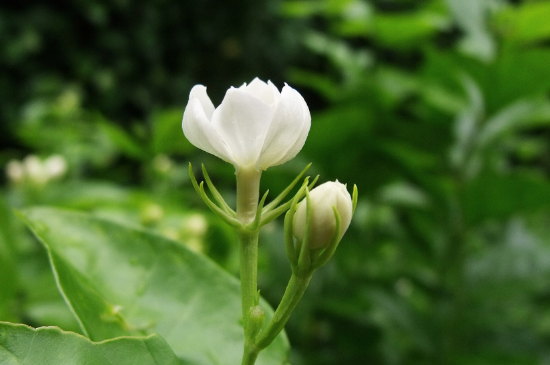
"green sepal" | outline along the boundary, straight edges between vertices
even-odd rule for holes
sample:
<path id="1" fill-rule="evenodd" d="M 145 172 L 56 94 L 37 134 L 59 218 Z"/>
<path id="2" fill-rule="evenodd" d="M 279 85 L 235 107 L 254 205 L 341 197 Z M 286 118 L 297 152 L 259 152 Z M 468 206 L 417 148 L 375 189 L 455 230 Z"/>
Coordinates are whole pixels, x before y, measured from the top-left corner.
<path id="1" fill-rule="evenodd" d="M 262 217 L 261 226 L 271 222 L 289 209 L 291 205 L 295 198 L 301 199 L 304 194 L 302 187 L 307 186 L 310 191 L 318 180 L 319 176 L 316 176 L 313 182 L 309 183 L 309 177 L 305 178 L 301 188 L 295 196 L 290 200 L 276 208 L 266 213 L 265 208 L 262 213 Z"/>
<path id="2" fill-rule="evenodd" d="M 215 187 L 210 178 L 204 165 L 204 164 L 201 165 L 203 174 L 207 185 L 214 198 L 225 212 L 229 214 L 233 217 L 236 217 L 236 212 L 232 209 L 229 206 Z"/>
<path id="3" fill-rule="evenodd" d="M 341 240 L 340 234 L 341 226 L 341 219 L 336 207 L 332 206 L 335 216 L 336 224 L 334 232 L 330 242 L 328 246 L 324 250 L 320 251 L 318 257 L 312 262 L 311 267 L 312 271 L 317 269 L 326 264 L 334 254 Z"/>
<path id="4" fill-rule="evenodd" d="M 310 228 L 311 224 L 312 210 L 310 198 L 309 193 L 309 189 L 306 189 L 305 193 L 306 197 L 306 215 L 305 230 L 303 239 L 300 243 L 299 251 L 298 260 L 296 268 L 297 272 L 311 272 L 311 261 L 309 244 L 310 236 Z"/>
<path id="5" fill-rule="evenodd" d="M 261 296 L 260 294 L 260 290 L 258 290 L 254 300 L 254 305 L 259 305 Z"/>
<path id="6" fill-rule="evenodd" d="M 354 214 L 356 209 L 358 198 L 358 189 L 356 184 L 354 184 L 352 196 L 352 205 L 353 207 L 352 214 Z"/>
<path id="7" fill-rule="evenodd" d="M 291 183 L 286 189 L 282 192 L 270 203 L 264 208 L 263 213 L 264 214 L 274 209 L 288 194 L 294 187 L 312 165 L 312 163 L 309 163 L 301 172 Z"/>
<path id="8" fill-rule="evenodd" d="M 257 208 L 254 220 L 245 227 L 250 231 L 254 231 L 258 230 L 261 225 L 262 219 L 262 211 L 264 204 L 269 192 L 269 190 L 267 190 L 264 194 Z"/>
<path id="9" fill-rule="evenodd" d="M 193 172 L 191 163 L 190 162 L 189 167 L 190 178 L 193 186 L 196 191 L 205 203 L 212 211 L 215 214 L 220 217 L 223 221 L 232 226 L 238 228 L 242 228 L 242 223 L 235 218 L 232 214 L 227 212 L 221 208 L 216 205 L 207 195 L 204 188 L 204 181 L 199 185 Z M 219 197 L 223 200 L 223 198 Z"/>
<path id="10" fill-rule="evenodd" d="M 307 178 L 303 185 L 290 202 L 290 206 L 285 216 L 284 227 L 284 237 L 285 245 L 287 256 L 291 264 L 293 272 L 295 271 L 297 264 L 297 260 L 296 251 L 294 243 L 293 232 L 293 222 L 298 203 L 301 198 L 307 189 Z"/>

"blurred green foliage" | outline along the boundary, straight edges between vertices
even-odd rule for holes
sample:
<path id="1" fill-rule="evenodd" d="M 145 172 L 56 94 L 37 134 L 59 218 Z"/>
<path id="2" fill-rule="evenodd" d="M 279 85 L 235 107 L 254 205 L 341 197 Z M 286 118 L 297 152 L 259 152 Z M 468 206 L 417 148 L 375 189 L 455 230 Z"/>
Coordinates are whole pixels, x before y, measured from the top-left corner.
<path id="1" fill-rule="evenodd" d="M 293 364 L 465 364 L 546 364 L 550 355 L 550 180 L 550 5 L 549 1 L 459 0 L 305 0 L 253 2 L 146 1 L 141 3 L 70 0 L 64 8 L 32 1 L 0 7 L 2 47 L 0 86 L 3 149 L 0 158 L 6 169 L 0 206 L 0 319 L 36 325 L 55 325 L 78 332 L 77 325 L 57 292 L 44 252 L 13 215 L 12 210 L 35 205 L 52 205 L 89 211 L 102 216 L 150 228 L 206 254 L 235 275 L 238 265 L 232 232 L 210 215 L 192 190 L 187 175 L 187 161 L 206 164 L 215 183 L 230 202 L 234 192 L 232 167 L 192 147 L 181 134 L 180 119 L 192 84 L 206 84 L 216 104 L 226 89 L 258 77 L 272 80 L 280 87 L 284 80 L 301 92 L 313 112 L 312 129 L 302 153 L 288 164 L 267 170 L 261 185 L 275 196 L 310 160 L 323 181 L 336 179 L 359 186 L 360 196 L 356 217 L 331 263 L 318 273 L 288 326 Z M 268 226 L 261 239 L 260 290 L 276 306 L 289 276 L 280 223 Z M 66 160 L 66 173 L 48 175 L 45 161 L 56 154 Z"/>

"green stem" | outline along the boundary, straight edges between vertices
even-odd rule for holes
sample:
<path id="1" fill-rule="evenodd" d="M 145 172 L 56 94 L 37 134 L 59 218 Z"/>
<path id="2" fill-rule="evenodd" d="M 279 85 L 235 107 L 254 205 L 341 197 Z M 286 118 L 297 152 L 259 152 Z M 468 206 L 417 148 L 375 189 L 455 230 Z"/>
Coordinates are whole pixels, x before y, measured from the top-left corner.
<path id="1" fill-rule="evenodd" d="M 254 345 L 253 341 L 251 341 L 245 340 L 245 345 L 243 357 L 242 361 L 242 365 L 254 365 L 257 358 L 261 350 Z"/>
<path id="2" fill-rule="evenodd" d="M 243 168 L 239 168 L 236 173 L 237 189 L 237 210 L 236 208 L 237 219 L 245 225 L 253 221 L 257 210 L 259 198 L 259 189 L 260 185 L 261 171 L 257 171 L 253 168 L 249 169 Z"/>
<path id="3" fill-rule="evenodd" d="M 237 219 L 243 224 L 242 228 L 238 230 L 239 240 L 240 274 L 243 324 L 244 330 L 245 342 L 242 365 L 253 365 L 255 362 L 260 350 L 254 346 L 255 335 L 251 333 L 250 318 L 250 308 L 256 305 L 255 301 L 257 294 L 257 269 L 259 228 L 252 231 L 244 227 L 248 224 L 253 221 L 257 210 L 259 197 L 259 189 L 261 173 L 252 169 L 247 169 L 239 168 L 236 173 L 237 181 L 237 207 L 236 211 Z"/>
<path id="4" fill-rule="evenodd" d="M 264 331 L 260 333 L 255 345 L 259 349 L 265 349 L 275 338 L 279 334 L 286 324 L 292 312 L 299 302 L 308 286 L 311 279 L 312 273 L 301 275 L 297 275 L 293 273 L 282 299 L 273 317 Z"/>
<path id="5" fill-rule="evenodd" d="M 243 322 L 245 333 L 245 340 L 248 336 L 248 325 L 250 312 L 250 308 L 254 306 L 257 293 L 257 268 L 258 246 L 258 231 L 252 232 L 244 229 L 239 232 L 240 244 L 239 250 L 240 260 L 240 272 L 242 307 Z"/>

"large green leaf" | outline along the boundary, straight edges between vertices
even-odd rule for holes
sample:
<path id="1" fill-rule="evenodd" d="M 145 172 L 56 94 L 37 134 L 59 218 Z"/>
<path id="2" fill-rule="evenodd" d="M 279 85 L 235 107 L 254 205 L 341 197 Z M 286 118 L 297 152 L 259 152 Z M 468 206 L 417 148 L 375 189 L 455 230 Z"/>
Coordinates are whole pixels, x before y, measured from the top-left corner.
<path id="1" fill-rule="evenodd" d="M 59 288 L 80 322 L 83 330 L 92 340 L 98 341 L 125 335 L 157 333 L 163 336 L 178 356 L 188 364 L 239 364 L 242 355 L 243 333 L 241 321 L 240 292 L 238 281 L 205 257 L 192 252 L 175 242 L 145 231 L 127 227 L 89 215 L 50 208 L 35 208 L 23 212 L 23 218 L 48 250 Z M 265 365 L 280 364 L 284 362 L 288 351 L 288 342 L 283 334 L 259 357 L 258 364 Z"/>
<path id="2" fill-rule="evenodd" d="M 101 342 L 93 342 L 86 338 L 75 333 L 63 331 L 56 327 L 43 327 L 35 329 L 25 325 L 0 322 L 0 365 L 59 365 L 63 364 L 84 365 L 106 365 L 110 364 L 123 365 L 176 365 L 181 363 L 177 358 L 164 339 L 155 334 L 145 337 L 123 337 Z"/>

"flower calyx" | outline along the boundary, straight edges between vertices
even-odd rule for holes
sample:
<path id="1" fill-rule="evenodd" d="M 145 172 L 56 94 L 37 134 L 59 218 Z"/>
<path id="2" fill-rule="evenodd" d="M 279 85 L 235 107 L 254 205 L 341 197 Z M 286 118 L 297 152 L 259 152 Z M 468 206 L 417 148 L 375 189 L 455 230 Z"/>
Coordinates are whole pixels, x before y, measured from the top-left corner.
<path id="1" fill-rule="evenodd" d="M 282 192 L 272 201 L 269 204 L 265 205 L 269 190 L 262 196 L 256 210 L 253 220 L 249 223 L 244 223 L 238 219 L 237 213 L 226 202 L 214 185 L 211 180 L 204 165 L 202 165 L 202 171 L 205 181 L 198 182 L 193 172 L 192 166 L 190 162 L 189 167 L 189 173 L 192 184 L 195 190 L 212 212 L 218 216 L 229 225 L 241 230 L 245 230 L 253 232 L 258 230 L 263 226 L 269 223 L 288 210 L 293 202 L 303 198 L 306 189 L 312 189 L 318 179 L 318 175 L 312 182 L 309 182 L 309 177 L 304 178 L 301 187 L 295 195 L 286 202 L 281 203 L 303 177 L 312 164 L 308 164 L 283 192 Z M 213 201 L 206 192 L 205 183 L 213 198 Z"/>

